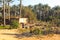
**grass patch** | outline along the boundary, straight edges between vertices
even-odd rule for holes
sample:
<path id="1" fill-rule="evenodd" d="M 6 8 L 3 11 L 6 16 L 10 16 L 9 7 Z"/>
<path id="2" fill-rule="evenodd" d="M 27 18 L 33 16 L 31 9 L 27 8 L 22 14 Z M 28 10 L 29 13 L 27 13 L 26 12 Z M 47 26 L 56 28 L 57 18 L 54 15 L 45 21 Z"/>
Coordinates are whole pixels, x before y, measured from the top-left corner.
<path id="1" fill-rule="evenodd" d="M 11 27 L 8 25 L 4 26 L 0 26 L 0 29 L 9 29 Z"/>

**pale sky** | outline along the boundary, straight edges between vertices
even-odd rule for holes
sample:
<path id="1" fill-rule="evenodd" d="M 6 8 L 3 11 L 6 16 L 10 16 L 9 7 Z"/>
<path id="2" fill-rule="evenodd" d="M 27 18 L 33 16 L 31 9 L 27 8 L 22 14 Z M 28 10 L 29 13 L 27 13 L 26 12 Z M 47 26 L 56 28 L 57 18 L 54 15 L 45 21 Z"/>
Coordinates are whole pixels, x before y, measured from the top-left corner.
<path id="1" fill-rule="evenodd" d="M 43 4 L 47 4 L 52 7 L 59 5 L 60 7 L 60 0 L 22 0 L 23 2 L 22 3 L 24 6 L 33 5 L 41 3 Z M 13 4 L 17 5 L 18 3 L 19 5 L 19 1 L 15 0 Z"/>

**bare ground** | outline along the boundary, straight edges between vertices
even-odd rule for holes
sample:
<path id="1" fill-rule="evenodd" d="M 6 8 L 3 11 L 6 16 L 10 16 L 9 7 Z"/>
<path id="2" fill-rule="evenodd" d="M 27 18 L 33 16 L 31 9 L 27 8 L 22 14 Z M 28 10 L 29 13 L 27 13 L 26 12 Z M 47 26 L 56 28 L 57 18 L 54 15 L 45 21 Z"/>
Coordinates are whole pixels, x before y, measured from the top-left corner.
<path id="1" fill-rule="evenodd" d="M 31 37 L 23 35 L 19 35 L 16 30 L 16 29 L 9 30 L 7 29 L 0 29 L 0 40 L 60 40 L 60 34 L 49 35 L 43 36 L 36 36 L 38 37 L 33 36 Z"/>

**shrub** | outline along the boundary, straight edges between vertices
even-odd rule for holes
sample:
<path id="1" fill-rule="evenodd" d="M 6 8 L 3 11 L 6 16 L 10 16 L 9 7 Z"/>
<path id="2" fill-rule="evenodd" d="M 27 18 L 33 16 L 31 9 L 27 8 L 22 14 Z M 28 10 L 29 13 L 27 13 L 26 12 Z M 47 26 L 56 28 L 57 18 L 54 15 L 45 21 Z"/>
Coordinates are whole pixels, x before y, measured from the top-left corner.
<path id="1" fill-rule="evenodd" d="M 58 28 L 60 25 L 60 19 L 55 19 L 51 21 L 54 23 Z"/>
<path id="2" fill-rule="evenodd" d="M 16 20 L 12 21 L 11 21 L 10 25 L 11 27 L 9 28 L 16 28 L 20 25 L 19 24 Z"/>
<path id="3" fill-rule="evenodd" d="M 47 27 L 46 29 L 46 33 L 49 34 L 51 33 L 51 28 Z"/>
<path id="4" fill-rule="evenodd" d="M 38 35 L 43 34 L 43 31 L 38 28 L 37 28 L 33 30 L 33 34 Z"/>

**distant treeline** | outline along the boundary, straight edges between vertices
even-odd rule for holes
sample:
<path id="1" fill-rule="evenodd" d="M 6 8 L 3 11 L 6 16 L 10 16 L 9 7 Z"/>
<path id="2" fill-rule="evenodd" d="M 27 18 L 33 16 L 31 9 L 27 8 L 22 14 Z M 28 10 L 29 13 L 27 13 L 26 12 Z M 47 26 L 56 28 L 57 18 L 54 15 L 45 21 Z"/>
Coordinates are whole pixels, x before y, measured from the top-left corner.
<path id="1" fill-rule="evenodd" d="M 21 12 L 21 17 L 30 18 L 28 19 L 33 21 L 36 20 L 40 20 L 48 22 L 48 21 L 59 22 L 58 24 L 60 24 L 60 6 L 56 6 L 52 8 L 47 4 L 44 5 L 40 3 L 38 4 L 33 6 L 29 5 L 30 6 L 23 6 L 22 4 L 21 10 L 22 14 Z M 9 7 L 10 7 L 10 16 L 20 16 L 20 11 L 19 13 L 20 9 L 20 4 L 16 6 L 16 5 L 11 6 L 13 7 L 9 6 L 6 4 L 5 5 L 5 13 L 8 18 L 9 14 L 9 9 L 8 11 Z M 2 12 L 2 16 L 0 15 L 0 17 L 2 17 L 3 15 L 3 7 L 0 7 L 0 14 L 1 14 Z"/>

